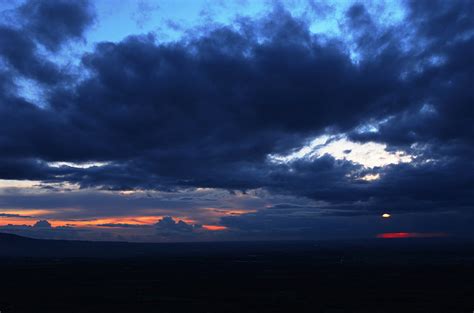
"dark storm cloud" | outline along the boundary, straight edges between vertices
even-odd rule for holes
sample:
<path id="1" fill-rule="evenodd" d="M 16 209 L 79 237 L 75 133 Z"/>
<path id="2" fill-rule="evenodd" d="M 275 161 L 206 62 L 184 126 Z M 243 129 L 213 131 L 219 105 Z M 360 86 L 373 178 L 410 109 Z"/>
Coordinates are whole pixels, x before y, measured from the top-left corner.
<path id="1" fill-rule="evenodd" d="M 6 179 L 33 180 L 42 180 L 47 181 L 52 179 L 57 180 L 57 176 L 61 176 L 68 173 L 67 169 L 55 168 L 49 167 L 45 162 L 39 161 L 36 159 L 20 159 L 4 157 L 5 158 L 0 158 L 0 174 L 1 178 Z M 5 138 L 0 135 L 7 147 L 10 141 L 14 145 L 16 140 L 13 138 Z M 14 120 L 9 121 L 5 121 L 5 124 L 14 127 Z M 21 120 L 16 122 L 21 123 Z M 21 128 L 19 132 L 22 132 Z M 0 117 L 2 121 L 4 120 Z"/>
<path id="2" fill-rule="evenodd" d="M 82 69 L 90 74 L 81 81 L 49 90 L 46 99 L 48 105 L 42 108 L 17 98 L 6 82 L 1 85 L 6 91 L 0 104 L 0 178 L 35 179 L 51 182 L 73 182 L 85 187 L 98 187 L 115 190 L 139 188 L 171 191 L 182 188 L 211 187 L 238 190 L 264 188 L 275 193 L 295 195 L 329 202 L 345 208 L 358 208 L 357 203 L 366 203 L 365 211 L 374 211 L 388 204 L 396 211 L 461 210 L 472 208 L 473 172 L 472 166 L 473 96 L 472 85 L 474 36 L 472 2 L 407 2 L 407 19 L 402 25 L 382 26 L 361 3 L 353 6 L 346 12 L 343 26 L 354 41 L 356 58 L 345 41 L 311 33 L 308 21 L 294 17 L 278 6 L 266 17 L 259 19 L 238 19 L 233 26 L 210 26 L 179 41 L 168 43 L 160 43 L 152 35 L 132 36 L 120 42 L 103 42 L 82 57 Z M 327 155 L 313 161 L 301 160 L 286 165 L 268 162 L 268 154 L 292 152 L 316 134 L 345 132 L 355 140 L 389 143 L 389 148 L 402 147 L 420 156 L 414 162 L 372 169 L 382 177 L 374 182 L 357 181 L 353 176 L 368 170 L 352 162 L 336 160 Z M 72 11 L 70 2 L 61 3 L 66 13 L 54 20 L 59 33 L 48 33 L 41 19 L 49 2 L 33 2 L 20 8 L 30 35 L 25 39 L 17 29 L 6 27 L 0 40 L 18 43 L 18 51 L 27 51 L 20 63 L 6 47 L 0 52 L 10 68 L 25 76 L 46 82 L 43 66 L 36 54 L 35 40 L 55 51 L 67 40 L 80 38 L 84 30 L 93 20 L 85 2 L 78 2 L 78 17 L 65 19 Z M 67 166 L 52 168 L 45 161 L 109 161 L 107 165 L 85 169 Z M 378 132 L 360 132 L 360 127 L 368 123 L 378 123 Z M 425 148 L 419 151 L 411 146 L 416 143 Z"/>
<path id="3" fill-rule="evenodd" d="M 31 78 L 43 83 L 50 84 L 57 83 L 62 77 L 60 70 L 55 64 L 41 57 L 38 53 L 36 45 L 29 35 L 21 29 L 16 29 L 1 25 L 0 26 L 0 59 L 4 61 L 13 70 L 27 78 Z M 0 70 L 2 70 L 1 65 Z"/>
<path id="4" fill-rule="evenodd" d="M 0 59 L 7 68 L 0 66 L 0 70 L 14 76 L 19 74 L 23 78 L 32 79 L 40 83 L 51 85 L 59 83 L 68 76 L 65 69 L 62 69 L 52 61 L 44 54 L 39 51 L 38 43 L 55 53 L 59 50 L 63 43 L 81 38 L 87 28 L 94 20 L 94 16 L 88 1 L 42 1 L 32 0 L 26 2 L 10 14 L 9 19 L 5 18 L 5 23 L 0 23 Z"/>
<path id="5" fill-rule="evenodd" d="M 120 43 L 100 43 L 94 52 L 83 57 L 83 64 L 94 75 L 80 84 L 74 94 L 62 93 L 51 95 L 51 106 L 45 114 L 63 117 L 70 124 L 62 125 L 59 118 L 49 127 L 64 127 L 68 133 L 57 132 L 53 138 L 60 141 L 65 149 L 47 149 L 43 152 L 31 151 L 32 155 L 46 159 L 128 159 L 144 156 L 145 160 L 137 159 L 138 163 L 158 159 L 156 172 L 189 172 L 189 163 L 229 163 L 262 161 L 267 154 L 293 146 L 295 141 L 330 126 L 342 129 L 356 125 L 363 115 L 379 116 L 392 110 L 387 101 L 403 106 L 403 102 L 398 99 L 402 86 L 398 79 L 399 71 L 387 72 L 387 64 L 355 66 L 351 61 L 341 42 L 333 41 L 323 45 L 318 42 L 318 38 L 309 33 L 307 24 L 292 17 L 286 11 L 278 11 L 263 21 L 241 21 L 239 32 L 229 26 L 211 30 L 202 36 L 171 44 L 158 44 L 151 36 L 131 37 Z M 74 143 L 67 145 L 61 137 L 68 135 L 78 136 Z M 82 151 L 89 151 L 83 155 L 78 152 L 78 141 Z M 42 146 L 51 140 L 44 137 Z M 272 19 L 280 20 L 276 25 Z"/>
<path id="6" fill-rule="evenodd" d="M 415 36 L 419 41 L 417 48 L 418 57 L 413 65 L 418 68 L 412 82 L 416 88 L 416 92 L 424 96 L 407 108 L 393 115 L 391 119 L 382 125 L 378 133 L 366 134 L 358 139 L 367 140 L 371 139 L 398 144 L 410 144 L 416 142 L 426 142 L 435 141 L 446 144 L 455 141 L 456 144 L 471 143 L 474 136 L 472 124 L 474 120 L 472 105 L 474 98 L 471 86 L 473 81 L 474 63 L 471 57 L 474 53 L 474 4 L 470 1 L 455 1 L 451 2 L 437 1 L 410 1 L 407 8 Z"/>
<path id="7" fill-rule="evenodd" d="M 78 0 L 74 1 L 60 0 L 29 0 L 18 9 L 20 17 L 24 20 L 24 29 L 29 32 L 33 37 L 50 50 L 58 50 L 65 41 L 81 39 L 87 27 L 91 25 L 94 20 L 94 13 L 88 0 Z"/>
<path id="8" fill-rule="evenodd" d="M 189 224 L 181 220 L 175 221 L 171 216 L 165 216 L 155 224 L 156 234 L 160 236 L 168 237 L 169 236 L 173 237 L 180 236 L 188 236 L 192 235 L 197 230 L 201 229 L 201 225 Z"/>
<path id="9" fill-rule="evenodd" d="M 136 178 L 143 177 L 142 172 L 154 183 L 213 186 L 233 188 L 255 188 L 261 185 L 247 178 L 267 173 L 258 173 L 268 153 L 286 150 L 310 135 L 321 131 L 326 127 L 345 129 L 356 124 L 365 115 L 377 116 L 392 109 L 385 103 L 402 103 L 398 98 L 402 87 L 398 81 L 399 72 L 387 73 L 385 64 L 361 68 L 352 64 L 341 42 L 331 42 L 325 45 L 319 44 L 317 38 L 308 33 L 307 24 L 293 18 L 283 11 L 276 11 L 270 18 L 282 21 L 275 25 L 270 19 L 256 22 L 242 22 L 240 32 L 228 27 L 215 29 L 200 37 L 172 44 L 157 44 L 152 37 L 132 37 L 118 44 L 108 43 L 99 44 L 95 52 L 84 57 L 84 65 L 96 75 L 79 86 L 75 99 L 55 97 L 52 104 L 55 110 L 68 115 L 75 124 L 83 129 L 78 135 L 90 134 L 95 140 L 79 140 L 87 154 L 74 157 L 117 160 L 110 168 L 94 170 L 96 175 L 85 174 L 88 178 L 78 177 L 80 182 L 95 184 L 102 182 L 120 187 L 120 181 L 129 186 L 137 185 Z M 58 158 L 56 149 L 49 149 L 43 157 L 50 159 Z M 114 177 L 114 166 L 121 169 L 119 177 Z M 258 42 L 263 35 L 266 39 L 263 44 Z M 78 150 L 72 147 L 61 151 Z"/>

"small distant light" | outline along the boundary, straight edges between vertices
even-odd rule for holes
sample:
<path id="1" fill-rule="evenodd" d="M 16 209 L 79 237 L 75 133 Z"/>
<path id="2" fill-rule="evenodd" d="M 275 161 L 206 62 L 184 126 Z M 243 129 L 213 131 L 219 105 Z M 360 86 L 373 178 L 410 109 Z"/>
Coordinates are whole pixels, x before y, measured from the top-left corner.
<path id="1" fill-rule="evenodd" d="M 391 216 L 391 214 L 385 213 L 381 215 L 383 216 L 381 217 L 386 218 L 390 218 Z"/>

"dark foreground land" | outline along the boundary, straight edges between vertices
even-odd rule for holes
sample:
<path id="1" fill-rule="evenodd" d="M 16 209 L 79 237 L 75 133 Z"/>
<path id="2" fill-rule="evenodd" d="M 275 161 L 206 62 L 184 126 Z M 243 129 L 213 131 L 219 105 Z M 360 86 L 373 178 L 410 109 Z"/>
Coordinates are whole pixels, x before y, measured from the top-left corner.
<path id="1" fill-rule="evenodd" d="M 448 240 L 378 240 L 362 242 L 287 242 L 154 244 L 102 243 L 35 240 L 0 234 L 0 309 L 1 313 L 18 312 L 208 312 L 376 312 L 381 313 L 390 312 L 471 313 L 474 309 L 474 244 Z"/>

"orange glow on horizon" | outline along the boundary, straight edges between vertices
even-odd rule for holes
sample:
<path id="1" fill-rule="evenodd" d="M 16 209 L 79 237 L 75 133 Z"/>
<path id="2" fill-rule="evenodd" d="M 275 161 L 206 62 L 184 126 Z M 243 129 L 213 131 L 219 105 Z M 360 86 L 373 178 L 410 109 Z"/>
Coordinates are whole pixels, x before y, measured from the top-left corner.
<path id="1" fill-rule="evenodd" d="M 227 228 L 226 226 L 216 225 L 203 225 L 202 227 L 207 230 L 212 231 L 219 231 L 226 230 Z"/>
<path id="2" fill-rule="evenodd" d="M 79 221 L 71 220 L 50 220 L 51 224 L 56 227 L 59 226 L 64 226 L 87 227 L 102 227 L 99 225 L 106 224 L 126 224 L 147 225 L 151 225 L 156 223 L 164 217 L 162 216 L 125 216 L 121 217 L 114 217 L 100 218 L 88 220 L 77 220 Z"/>
<path id="3" fill-rule="evenodd" d="M 34 225 L 37 221 L 37 219 L 26 218 L 8 217 L 0 217 L 0 226 L 7 226 L 11 225 L 18 226 L 24 226 L 22 225 L 30 226 Z"/>
<path id="4" fill-rule="evenodd" d="M 31 210 L 11 210 L 1 211 L 0 213 L 3 214 L 12 214 L 26 216 L 32 216 L 34 217 L 53 213 L 55 212 L 51 210 L 37 209 L 33 209 Z"/>
<path id="5" fill-rule="evenodd" d="M 384 233 L 378 234 L 377 233 L 376 238 L 388 239 L 409 238 L 433 238 L 446 237 L 449 235 L 445 233 L 424 233 L 404 232 L 396 232 L 394 233 Z"/>
<path id="6" fill-rule="evenodd" d="M 12 211 L 0 212 L 4 214 L 11 214 L 14 216 L 0 216 L 0 226 L 5 226 L 9 225 L 16 226 L 33 226 L 38 220 L 46 220 L 54 227 L 62 227 L 66 226 L 73 227 L 98 228 L 104 228 L 108 226 L 100 226 L 106 224 L 128 224 L 146 226 L 152 226 L 165 217 L 165 215 L 153 216 L 146 215 L 134 216 L 103 217 L 79 220 L 69 219 L 58 219 L 54 218 L 55 211 L 41 210 L 16 210 Z M 176 223 L 180 221 L 190 224 L 199 224 L 199 222 L 193 219 L 185 217 L 181 217 L 171 216 Z M 214 231 L 219 229 L 211 227 Z"/>
<path id="7" fill-rule="evenodd" d="M 35 209 L 31 210 L 15 210 L 1 211 L 0 214 L 5 214 L 5 216 L 0 216 L 0 226 L 15 225 L 22 225 L 31 226 L 35 224 L 38 220 L 45 219 L 44 216 L 53 213 L 49 210 L 44 210 Z"/>

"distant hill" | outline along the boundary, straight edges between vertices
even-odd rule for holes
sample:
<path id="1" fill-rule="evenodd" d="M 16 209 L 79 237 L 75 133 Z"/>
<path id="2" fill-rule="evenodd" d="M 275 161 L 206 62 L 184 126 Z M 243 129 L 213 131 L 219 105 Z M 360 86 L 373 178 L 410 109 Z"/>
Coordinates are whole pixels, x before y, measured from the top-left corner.
<path id="1" fill-rule="evenodd" d="M 122 258 L 153 257 L 157 258 L 166 257 L 201 256 L 216 255 L 239 255 L 261 251 L 281 251 L 288 248 L 288 246 L 277 243 L 255 242 L 251 243 L 247 242 L 234 242 L 180 243 L 143 243 L 121 242 L 93 241 L 57 240 L 34 239 L 11 234 L 0 233 L 0 257 L 65 258 Z"/>
<path id="2" fill-rule="evenodd" d="M 0 243 L 12 243 L 30 241 L 34 241 L 35 239 L 25 237 L 13 234 L 1 233 L 0 234 Z"/>
<path id="3" fill-rule="evenodd" d="M 138 243 L 116 242 L 73 241 L 65 240 L 56 240 L 34 239 L 12 234 L 0 233 L 0 257 L 27 257 L 50 258 L 63 258 L 68 257 L 91 258 L 110 258 L 133 257 L 161 253 L 160 245 L 154 244 Z"/>

